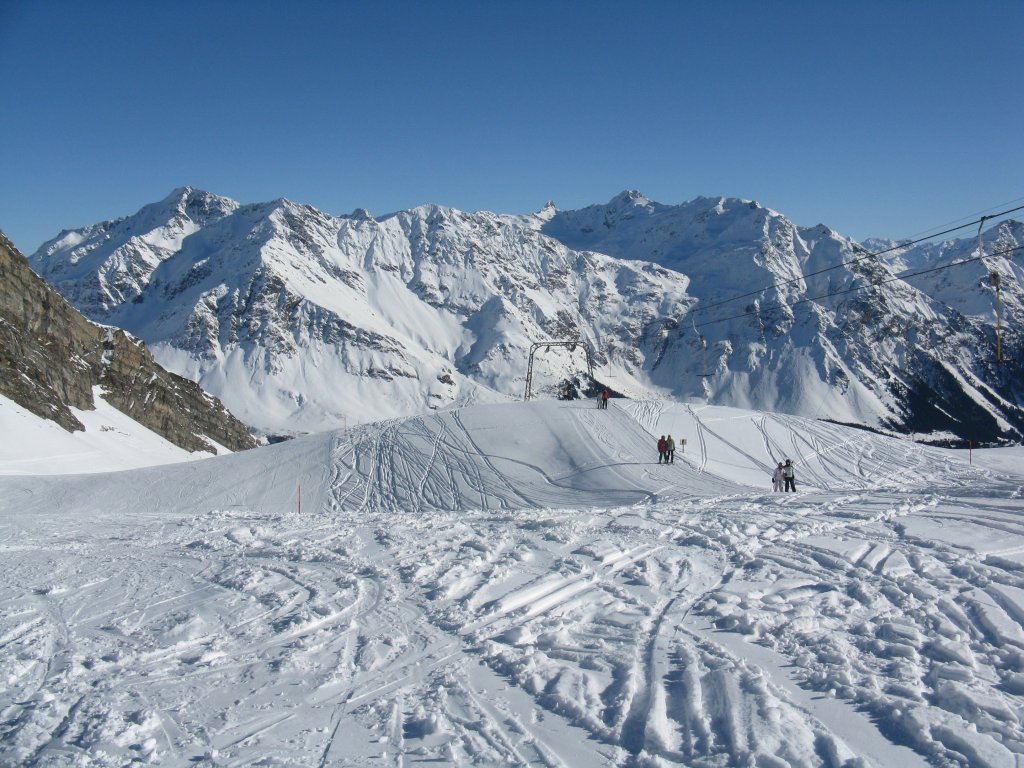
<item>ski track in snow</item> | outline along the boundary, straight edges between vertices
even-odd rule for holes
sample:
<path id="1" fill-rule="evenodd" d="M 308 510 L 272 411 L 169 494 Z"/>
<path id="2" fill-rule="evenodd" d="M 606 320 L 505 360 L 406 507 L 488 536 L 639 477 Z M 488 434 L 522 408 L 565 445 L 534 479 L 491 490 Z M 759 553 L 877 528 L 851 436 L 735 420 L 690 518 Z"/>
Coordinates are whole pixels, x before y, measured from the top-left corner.
<path id="1" fill-rule="evenodd" d="M 66 478 L 2 478 L 0 509 L 0 765 L 315 765 L 774 766 L 1017 766 L 1024 761 L 1024 525 L 1017 479 L 967 466 L 952 454 L 808 420 L 648 401 L 597 409 L 561 404 L 473 408 L 380 423 L 213 462 L 71 482 Z M 771 494 L 767 477 L 785 450 L 798 463 L 798 494 Z M 653 440 L 668 431 L 691 440 L 674 465 L 658 465 Z"/>

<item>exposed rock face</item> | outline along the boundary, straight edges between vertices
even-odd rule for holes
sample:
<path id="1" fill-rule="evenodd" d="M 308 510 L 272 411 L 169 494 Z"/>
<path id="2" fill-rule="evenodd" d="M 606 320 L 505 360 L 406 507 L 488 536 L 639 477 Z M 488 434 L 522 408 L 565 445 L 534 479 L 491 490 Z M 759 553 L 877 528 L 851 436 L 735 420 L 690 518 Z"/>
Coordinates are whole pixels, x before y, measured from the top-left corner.
<path id="1" fill-rule="evenodd" d="M 0 393 L 41 417 L 53 420 L 69 431 L 85 428 L 70 409 L 93 410 L 93 386 L 103 387 L 105 399 L 127 415 L 187 451 L 212 451 L 211 440 L 235 451 L 257 445 L 245 426 L 195 383 L 162 369 L 153 359 L 144 344 L 120 330 L 100 326 L 87 320 L 31 270 L 26 260 L 0 232 Z"/>

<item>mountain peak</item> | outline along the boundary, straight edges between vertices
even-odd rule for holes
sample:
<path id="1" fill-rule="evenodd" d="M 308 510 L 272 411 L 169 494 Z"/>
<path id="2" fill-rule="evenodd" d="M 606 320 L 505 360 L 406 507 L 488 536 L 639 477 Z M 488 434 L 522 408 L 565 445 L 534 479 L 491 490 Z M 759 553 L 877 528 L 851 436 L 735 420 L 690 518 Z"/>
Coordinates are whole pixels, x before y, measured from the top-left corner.
<path id="1" fill-rule="evenodd" d="M 614 197 L 608 203 L 609 207 L 644 207 L 649 205 L 653 202 L 645 196 L 640 191 L 633 189 L 625 190 Z"/>
<path id="2" fill-rule="evenodd" d="M 559 213 L 558 208 L 553 200 L 548 200 L 546 203 L 534 216 L 542 222 L 548 222 Z"/>
<path id="3" fill-rule="evenodd" d="M 188 197 L 195 191 L 193 187 L 189 186 L 175 187 L 164 199 L 163 202 L 171 203 L 180 201 Z"/>
<path id="4" fill-rule="evenodd" d="M 351 212 L 346 218 L 358 221 L 370 221 L 375 219 L 367 208 L 358 207 Z"/>
<path id="5" fill-rule="evenodd" d="M 161 201 L 153 206 L 153 212 L 163 211 L 171 217 L 175 215 L 183 215 L 199 224 L 204 225 L 212 219 L 218 219 L 231 213 L 238 208 L 239 204 L 234 201 L 191 186 L 175 187 L 175 189 Z"/>

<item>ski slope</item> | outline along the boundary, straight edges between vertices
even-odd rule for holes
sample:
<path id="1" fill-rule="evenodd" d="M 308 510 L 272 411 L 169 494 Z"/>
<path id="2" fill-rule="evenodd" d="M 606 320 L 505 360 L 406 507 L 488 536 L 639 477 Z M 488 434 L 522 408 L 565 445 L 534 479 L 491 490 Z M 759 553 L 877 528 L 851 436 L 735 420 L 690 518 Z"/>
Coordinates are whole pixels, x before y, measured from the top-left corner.
<path id="1" fill-rule="evenodd" d="M 966 456 L 820 422 L 716 407 L 615 400 L 606 412 L 578 402 L 479 406 L 378 423 L 207 460 L 108 474 L 0 477 L 0 764 L 35 766 L 205 765 L 388 766 L 411 765 L 688 766 L 1016 766 L 1024 755 L 1024 525 L 1017 449 Z M 786 457 L 797 461 L 797 494 L 771 493 L 770 468 Z M 658 465 L 654 441 L 667 431 L 688 443 L 673 465 Z"/>

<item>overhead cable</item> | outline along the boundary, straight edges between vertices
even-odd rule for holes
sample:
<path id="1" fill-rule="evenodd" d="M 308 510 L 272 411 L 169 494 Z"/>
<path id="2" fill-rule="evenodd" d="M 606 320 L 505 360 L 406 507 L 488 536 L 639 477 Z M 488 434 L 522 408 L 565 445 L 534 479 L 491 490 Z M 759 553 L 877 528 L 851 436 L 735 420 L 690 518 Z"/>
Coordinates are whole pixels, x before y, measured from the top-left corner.
<path id="1" fill-rule="evenodd" d="M 976 219 L 967 223 L 933 234 L 913 240 L 899 242 L 891 247 L 880 251 L 867 253 L 847 261 L 787 280 L 775 283 L 760 289 L 702 306 L 698 304 L 694 309 L 695 313 L 709 310 L 744 298 L 759 295 L 765 291 L 786 286 L 837 269 L 851 265 L 867 259 L 876 257 L 946 235 L 986 221 L 1013 213 L 1024 209 L 1024 205 L 1018 207 Z"/>
<path id="2" fill-rule="evenodd" d="M 993 205 L 985 209 L 968 214 L 962 217 L 939 224 L 932 227 L 909 236 L 911 238 L 917 238 L 926 235 L 928 239 L 932 239 L 937 236 L 926 234 L 933 229 L 945 228 L 976 217 L 982 217 L 990 211 L 1007 206 L 1014 205 L 1024 202 L 1024 196 Z M 989 218 L 1000 215 L 998 214 L 992 214 Z"/>
<path id="3" fill-rule="evenodd" d="M 873 281 L 868 283 L 837 291 L 827 293 L 812 297 L 807 297 L 791 302 L 782 302 L 748 311 L 731 316 L 704 322 L 696 326 L 698 329 L 703 327 L 759 314 L 769 310 L 795 307 L 800 305 L 871 288 L 900 280 L 904 281 L 915 277 L 975 262 L 990 256 L 1009 255 L 1024 248 L 1023 244 L 1004 250 L 972 257 L 915 272 L 898 274 L 885 279 Z"/>

